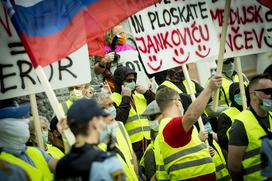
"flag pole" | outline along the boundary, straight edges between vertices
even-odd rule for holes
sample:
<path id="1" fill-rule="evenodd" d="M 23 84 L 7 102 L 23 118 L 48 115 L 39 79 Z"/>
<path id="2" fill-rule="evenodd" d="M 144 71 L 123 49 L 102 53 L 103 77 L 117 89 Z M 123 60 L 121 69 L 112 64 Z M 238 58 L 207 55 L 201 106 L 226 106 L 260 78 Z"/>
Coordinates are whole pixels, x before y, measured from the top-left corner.
<path id="1" fill-rule="evenodd" d="M 41 83 L 48 98 L 52 108 L 58 119 L 59 120 L 66 117 L 61 106 L 61 105 L 57 99 L 57 98 L 46 76 L 43 69 L 40 65 L 38 65 L 35 70 L 38 77 Z M 71 147 L 75 142 L 75 138 L 73 134 L 70 129 L 69 127 L 68 129 L 64 129 L 64 133 L 68 142 L 68 143 Z"/>
<path id="2" fill-rule="evenodd" d="M 222 71 L 224 56 L 225 49 L 226 37 L 228 25 L 228 20 L 230 11 L 231 1 L 232 0 L 226 0 L 225 3 L 224 15 L 223 20 L 222 32 L 221 34 L 220 45 L 218 58 L 217 69 L 217 74 L 220 75 L 221 75 Z M 214 95 L 213 102 L 213 110 L 216 111 L 217 111 L 218 107 L 219 95 L 219 90 L 221 89 L 217 89 Z"/>
<path id="3" fill-rule="evenodd" d="M 40 120 L 38 112 L 36 97 L 36 95 L 35 94 L 31 94 L 30 97 L 31 110 L 33 119 L 32 125 L 33 124 L 36 137 L 35 137 L 38 147 L 43 148 L 41 149 L 45 150 L 44 143 L 42 138 L 42 134 Z"/>
<path id="4" fill-rule="evenodd" d="M 244 84 L 243 77 L 241 64 L 240 57 L 236 57 L 235 60 L 237 70 L 239 81 L 240 94 L 242 99 L 242 102 L 243 110 L 247 109 L 247 105 L 245 93 L 245 89 Z"/>
<path id="5" fill-rule="evenodd" d="M 188 70 L 185 64 L 183 65 L 182 66 L 183 72 L 188 85 L 190 95 L 192 102 L 196 99 L 194 91 L 192 85 L 193 82 L 191 80 L 189 75 Z M 205 130 L 201 116 L 198 118 L 198 122 L 200 130 L 200 131 L 204 131 Z M 209 146 L 209 144 L 207 140 L 204 142 L 208 145 L 206 146 Z"/>

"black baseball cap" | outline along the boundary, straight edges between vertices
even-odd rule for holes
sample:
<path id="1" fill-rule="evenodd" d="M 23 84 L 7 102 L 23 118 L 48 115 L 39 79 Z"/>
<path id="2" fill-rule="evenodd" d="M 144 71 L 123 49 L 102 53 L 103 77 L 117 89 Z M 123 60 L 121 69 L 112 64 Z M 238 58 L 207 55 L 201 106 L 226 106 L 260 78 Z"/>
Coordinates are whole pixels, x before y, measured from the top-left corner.
<path id="1" fill-rule="evenodd" d="M 82 98 L 84 99 L 80 99 L 74 102 L 70 108 L 67 113 L 67 118 L 68 124 L 74 122 L 83 123 L 88 122 L 91 118 L 101 116 L 106 116 L 110 115 L 106 113 L 97 103 L 94 99 L 90 99 Z"/>

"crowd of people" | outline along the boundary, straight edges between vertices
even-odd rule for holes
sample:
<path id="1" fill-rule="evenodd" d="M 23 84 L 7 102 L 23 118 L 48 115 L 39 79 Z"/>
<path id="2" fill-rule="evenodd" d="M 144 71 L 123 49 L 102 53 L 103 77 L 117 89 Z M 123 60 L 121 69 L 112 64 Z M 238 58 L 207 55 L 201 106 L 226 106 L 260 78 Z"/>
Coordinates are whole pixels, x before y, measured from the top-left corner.
<path id="1" fill-rule="evenodd" d="M 53 114 L 51 121 L 44 117 L 40 117 L 40 122 L 44 149 L 37 147 L 37 137 L 34 127 L 29 104 L 18 105 L 14 99 L 0 100 L 0 180 L 58 180 L 62 181 L 99 180 L 188 180 L 192 181 L 233 180 L 272 180 L 272 163 L 271 134 L 272 124 L 272 89 L 271 64 L 263 74 L 254 76 L 250 81 L 244 76 L 244 86 L 246 90 L 247 109 L 243 109 L 238 77 L 234 67 L 234 58 L 229 58 L 224 61 L 222 74 L 212 76 L 207 82 L 205 88 L 195 81 L 189 82 L 185 79 L 182 67 L 177 67 L 156 75 L 156 80 L 159 85 L 157 89 L 147 89 L 136 83 L 138 78 L 135 71 L 126 66 L 118 65 L 118 56 L 116 52 L 129 49 L 137 51 L 126 42 L 126 35 L 122 27 L 118 26 L 107 32 L 107 45 L 105 49 L 106 57 L 96 57 L 94 67 L 96 73 L 103 75 L 107 85 L 101 92 L 97 93 L 88 85 L 80 85 L 69 88 L 71 97 L 61 104 L 66 117 L 59 120 Z M 213 94 L 218 88 L 220 92 L 218 110 L 212 110 Z M 77 140 L 74 145 L 69 145 L 65 133 L 69 128 Z M 192 101 L 190 95 L 195 93 L 196 99 Z M 193 87 L 194 92 L 190 92 L 189 86 Z M 199 124 L 201 118 L 203 125 Z"/>

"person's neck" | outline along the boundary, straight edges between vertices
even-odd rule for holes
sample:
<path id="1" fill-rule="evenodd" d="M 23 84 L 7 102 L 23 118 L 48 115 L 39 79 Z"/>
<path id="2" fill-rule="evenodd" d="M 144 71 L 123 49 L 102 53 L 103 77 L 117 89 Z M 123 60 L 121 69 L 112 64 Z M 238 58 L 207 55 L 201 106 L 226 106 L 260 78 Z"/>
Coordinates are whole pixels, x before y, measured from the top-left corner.
<path id="1" fill-rule="evenodd" d="M 254 111 L 255 111 L 256 115 L 262 118 L 267 116 L 267 112 L 263 110 L 257 105 L 252 104 L 251 106 Z"/>
<path id="2" fill-rule="evenodd" d="M 78 147 L 80 147 L 87 143 L 88 144 L 97 144 L 99 140 L 98 136 L 94 135 L 90 135 L 85 137 L 80 136 L 76 137 L 76 142 L 75 146 Z"/>
<path id="3" fill-rule="evenodd" d="M 166 109 L 162 112 L 163 118 L 172 117 L 181 116 L 180 111 L 175 109 L 176 108 L 168 107 L 170 108 Z"/>

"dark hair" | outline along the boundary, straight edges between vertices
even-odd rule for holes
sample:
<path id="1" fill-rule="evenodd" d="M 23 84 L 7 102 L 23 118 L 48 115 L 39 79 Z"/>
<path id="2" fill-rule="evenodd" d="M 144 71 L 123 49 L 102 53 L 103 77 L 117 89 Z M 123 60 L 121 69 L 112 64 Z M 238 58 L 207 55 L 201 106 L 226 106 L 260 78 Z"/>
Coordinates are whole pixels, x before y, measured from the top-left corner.
<path id="1" fill-rule="evenodd" d="M 89 121 L 80 123 L 76 121 L 68 121 L 68 125 L 72 132 L 75 136 L 80 134 L 81 135 L 87 136 L 88 135 Z"/>
<path id="2" fill-rule="evenodd" d="M 259 80 L 264 79 L 272 80 L 271 76 L 268 74 L 259 74 L 253 77 L 252 78 L 249 83 L 248 87 L 249 93 L 252 89 L 252 87 L 256 85 L 259 81 Z"/>

